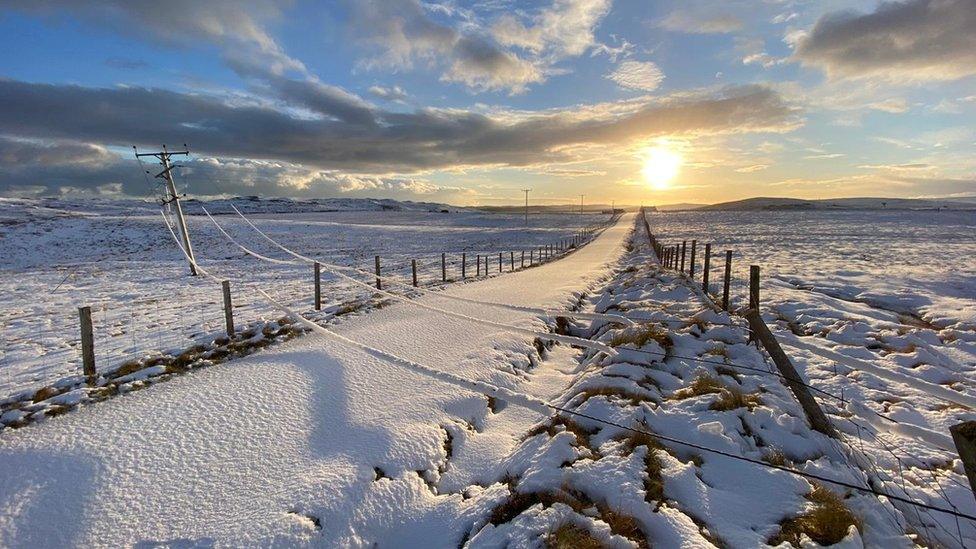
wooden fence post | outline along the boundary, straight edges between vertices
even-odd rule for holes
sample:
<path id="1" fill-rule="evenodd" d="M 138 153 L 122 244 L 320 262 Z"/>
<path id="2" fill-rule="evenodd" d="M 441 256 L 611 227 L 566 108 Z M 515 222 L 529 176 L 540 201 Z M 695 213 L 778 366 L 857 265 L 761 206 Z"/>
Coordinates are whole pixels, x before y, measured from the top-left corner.
<path id="1" fill-rule="evenodd" d="M 680 272 L 685 273 L 685 264 L 687 248 L 687 240 L 682 241 L 680 254 Z"/>
<path id="2" fill-rule="evenodd" d="M 525 269 L 525 255 L 524 248 L 521 252 L 521 268 Z"/>
<path id="3" fill-rule="evenodd" d="M 749 308 L 752 309 L 759 310 L 760 296 L 760 287 L 759 283 L 760 273 L 760 267 L 757 265 L 750 265 L 749 292 Z"/>
<path id="4" fill-rule="evenodd" d="M 442 282 L 447 282 L 446 270 L 446 253 L 442 253 Z"/>
<path id="5" fill-rule="evenodd" d="M 477 262 L 476 277 L 480 277 L 481 275 L 481 257 L 479 254 L 477 257 Z"/>
<path id="6" fill-rule="evenodd" d="M 223 297 L 223 302 L 225 322 L 226 332 L 229 338 L 233 338 L 235 331 L 234 326 L 231 291 L 230 288 L 230 283 L 227 279 L 221 282 Z M 316 263 L 317 267 L 320 264 Z"/>
<path id="7" fill-rule="evenodd" d="M 529 264 L 530 266 L 534 264 L 534 249 L 532 249 L 531 251 L 530 249 L 529 260 Z"/>
<path id="8" fill-rule="evenodd" d="M 753 335 L 764 347 L 804 411 L 813 429 L 834 438 L 839 438 L 830 422 L 810 392 L 808 387 L 802 380 L 789 359 L 762 319 L 757 309 L 750 308 L 746 315 Z"/>
<path id="9" fill-rule="evenodd" d="M 93 381 L 96 374 L 94 348 L 93 327 L 91 315 L 91 309 L 89 306 L 79 307 L 81 342 L 81 346 L 83 365 L 83 374 Z"/>
<path id="10" fill-rule="evenodd" d="M 514 251 L 510 251 L 510 270 L 513 271 L 515 270 L 515 260 Z"/>
<path id="11" fill-rule="evenodd" d="M 412 283 L 414 287 L 418 287 L 417 266 L 416 258 L 411 260 L 412 276 Z"/>
<path id="12" fill-rule="evenodd" d="M 380 261 L 380 256 L 376 254 L 375 259 L 375 273 L 376 277 L 375 284 L 377 289 L 382 289 L 382 285 L 380 277 L 381 276 Z"/>
<path id="13" fill-rule="evenodd" d="M 314 287 L 314 307 L 316 311 L 321 310 L 321 265 L 319 262 L 315 262 L 313 271 Z"/>
<path id="14" fill-rule="evenodd" d="M 466 279 L 466 253 L 462 253 L 461 264 L 461 269 L 462 279 Z"/>
<path id="15" fill-rule="evenodd" d="M 729 310 L 730 280 L 731 282 L 731 271 L 732 251 L 727 249 L 726 254 L 724 276 L 724 283 L 722 303 L 722 308 L 727 311 Z"/>
<path id="16" fill-rule="evenodd" d="M 703 268 L 703 278 L 702 287 L 706 295 L 709 295 L 710 260 L 711 248 L 711 243 L 706 243 L 704 251 Z"/>
<path id="17" fill-rule="evenodd" d="M 499 273 L 503 272 L 503 252 L 499 252 L 498 257 L 498 271 Z"/>
<path id="18" fill-rule="evenodd" d="M 976 493 L 976 421 L 967 421 L 950 426 L 950 432 L 958 453 L 962 462 L 972 490 Z"/>
<path id="19" fill-rule="evenodd" d="M 696 258 L 696 254 L 697 240 L 692 240 L 689 269 L 689 274 L 692 279 L 694 278 Z"/>

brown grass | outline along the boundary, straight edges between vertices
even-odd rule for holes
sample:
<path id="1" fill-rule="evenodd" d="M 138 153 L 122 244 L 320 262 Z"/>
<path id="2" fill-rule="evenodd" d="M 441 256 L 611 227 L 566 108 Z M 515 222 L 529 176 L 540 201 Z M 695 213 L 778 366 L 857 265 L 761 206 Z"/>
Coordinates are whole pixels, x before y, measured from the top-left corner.
<path id="1" fill-rule="evenodd" d="M 647 448 L 647 452 L 644 462 L 647 478 L 643 481 L 646 494 L 645 498 L 649 503 L 654 502 L 659 503 L 664 501 L 664 494 L 663 465 L 657 452 L 665 449 L 654 436 L 643 432 L 630 432 L 624 439 L 626 447 L 632 452 L 638 447 L 643 446 Z M 641 429 L 646 431 L 646 425 Z"/>
<path id="2" fill-rule="evenodd" d="M 723 411 L 727 411 L 740 408 L 746 408 L 751 411 L 762 402 L 757 394 L 752 394 L 744 393 L 736 387 L 727 387 L 722 390 L 718 399 L 710 405 L 710 410 Z"/>
<path id="3" fill-rule="evenodd" d="M 791 461 L 781 449 L 777 448 L 770 448 L 765 453 L 762 458 L 764 462 L 781 467 L 787 467 L 791 465 Z"/>
<path id="4" fill-rule="evenodd" d="M 547 508 L 557 503 L 565 504 L 578 513 L 586 507 L 585 503 L 574 497 L 562 492 L 543 492 L 521 493 L 514 490 L 505 502 L 494 508 L 489 518 L 489 522 L 496 525 L 509 522 L 523 512 L 533 506 L 539 504 Z"/>
<path id="5" fill-rule="evenodd" d="M 638 406 L 642 401 L 649 400 L 642 395 L 626 389 L 618 387 L 594 387 L 585 389 L 576 395 L 578 397 L 582 394 L 584 402 L 589 399 L 598 396 L 611 397 L 615 397 L 628 402 L 633 405 Z"/>
<path id="6" fill-rule="evenodd" d="M 620 513 L 605 506 L 598 506 L 601 519 L 608 524 L 612 533 L 629 539 L 637 543 L 639 548 L 650 548 L 645 534 L 638 520 L 631 516 Z"/>
<path id="7" fill-rule="evenodd" d="M 649 324 L 625 329 L 614 335 L 609 345 L 616 347 L 628 344 L 633 344 L 636 348 L 640 348 L 653 340 L 665 350 L 669 349 L 673 346 L 673 342 L 665 329 L 655 325 Z"/>
<path id="8" fill-rule="evenodd" d="M 546 549 L 602 549 L 606 546 L 601 542 L 593 537 L 589 531 L 572 523 L 564 523 L 546 536 L 545 541 L 545 545 Z"/>
<path id="9" fill-rule="evenodd" d="M 820 545 L 832 545 L 838 543 L 846 536 L 851 525 L 860 530 L 862 525 L 861 521 L 844 503 L 841 497 L 819 485 L 814 485 L 814 489 L 806 498 L 815 504 L 814 509 L 806 513 L 783 522 L 779 533 L 769 540 L 770 545 L 777 545 L 785 541 L 796 547 L 800 547 L 800 543 L 803 533 Z"/>
<path id="10" fill-rule="evenodd" d="M 32 402 L 36 403 L 40 402 L 57 395 L 62 391 L 50 386 L 48 386 L 40 389 L 35 392 L 32 398 Z"/>
<path id="11" fill-rule="evenodd" d="M 674 399 L 684 399 L 707 394 L 717 394 L 722 392 L 725 387 L 718 379 L 708 374 L 699 374 L 690 385 L 675 392 L 673 396 Z"/>
<path id="12" fill-rule="evenodd" d="M 540 425 L 531 430 L 525 435 L 525 440 L 542 433 L 546 433 L 551 437 L 564 430 L 573 433 L 576 437 L 579 444 L 596 451 L 590 447 L 590 437 L 595 431 L 587 429 L 574 420 L 561 416 L 557 416 L 550 421 Z"/>

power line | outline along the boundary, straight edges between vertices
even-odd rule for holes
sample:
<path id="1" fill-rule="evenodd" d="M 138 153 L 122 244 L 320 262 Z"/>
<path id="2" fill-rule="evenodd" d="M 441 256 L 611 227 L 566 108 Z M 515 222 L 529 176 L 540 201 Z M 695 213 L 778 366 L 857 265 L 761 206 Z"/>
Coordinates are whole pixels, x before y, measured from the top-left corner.
<path id="1" fill-rule="evenodd" d="M 763 467 L 780 470 L 790 474 L 886 498 L 922 508 L 970 520 L 976 522 L 976 516 L 916 501 L 879 490 L 799 470 L 789 467 L 777 465 L 672 437 L 639 429 L 552 404 L 524 394 L 494 386 L 485 382 L 474 382 L 461 377 L 413 362 L 338 335 L 312 322 L 291 310 L 286 311 L 305 323 L 311 324 L 343 343 L 365 350 L 370 355 L 398 365 L 413 365 L 415 369 L 442 381 L 462 386 L 470 390 L 485 394 L 485 388 L 500 399 L 538 411 L 539 404 L 557 412 L 578 417 L 698 450 Z M 179 247 L 179 242 L 167 221 L 167 227 Z M 271 302 L 276 303 L 269 296 L 259 289 Z M 201 268 L 202 273 L 218 280 Z M 189 260 L 195 262 L 180 248 Z"/>

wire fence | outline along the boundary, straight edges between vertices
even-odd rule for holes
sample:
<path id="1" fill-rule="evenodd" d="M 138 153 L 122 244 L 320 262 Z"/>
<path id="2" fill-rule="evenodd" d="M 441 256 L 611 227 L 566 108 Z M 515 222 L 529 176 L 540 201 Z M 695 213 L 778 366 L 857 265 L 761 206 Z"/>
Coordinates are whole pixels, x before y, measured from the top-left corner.
<path id="1" fill-rule="evenodd" d="M 976 531 L 976 516 L 962 511 L 942 484 L 942 479 L 953 485 L 966 499 L 967 506 L 972 508 L 973 488 L 964 484 L 957 473 L 945 471 L 940 476 L 935 470 L 922 468 L 916 459 L 900 451 L 887 435 L 851 417 L 846 405 L 853 396 L 834 393 L 792 376 L 770 370 L 766 373 L 801 386 L 811 393 L 837 426 L 850 425 L 835 435 L 835 440 L 876 485 L 859 488 L 888 498 L 905 516 L 912 517 L 912 526 L 919 529 L 929 543 L 962 547 L 967 545 L 960 519 L 970 522 L 966 531 Z M 759 308 L 758 267 L 749 268 L 748 296 L 742 298 L 732 275 L 737 271 L 728 264 L 735 254 L 730 251 L 725 253 L 725 265 L 719 265 L 719 273 L 725 272 L 723 279 L 709 281 L 710 268 L 715 269 L 715 263 L 710 264 L 710 245 L 702 249 L 695 240 L 669 245 L 659 242 L 644 216 L 643 223 L 651 247 L 663 267 L 674 271 L 692 286 L 696 284 L 696 250 L 702 265 L 698 272 L 702 300 L 709 308 L 740 314 Z M 760 371 L 744 365 L 689 356 L 674 356 L 681 360 L 732 367 L 738 370 Z M 886 421 L 897 423 L 895 419 L 867 407 L 861 407 Z M 891 513 L 890 517 L 901 529 L 907 529 L 897 515 Z M 728 323 L 715 323 L 719 325 L 737 326 L 734 315 Z M 755 331 L 745 327 L 752 340 L 757 340 Z M 923 469 L 928 473 L 928 478 L 918 475 Z M 651 323 L 659 319 L 647 318 Z"/>

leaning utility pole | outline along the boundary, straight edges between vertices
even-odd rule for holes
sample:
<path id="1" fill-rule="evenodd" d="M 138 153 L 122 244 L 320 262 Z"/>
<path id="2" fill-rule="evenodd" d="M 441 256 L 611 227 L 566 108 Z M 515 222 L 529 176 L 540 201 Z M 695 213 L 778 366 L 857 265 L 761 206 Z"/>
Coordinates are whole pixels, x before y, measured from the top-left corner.
<path id="1" fill-rule="evenodd" d="M 176 215 L 184 250 L 188 257 L 191 275 L 197 276 L 195 258 L 181 204 L 171 172 L 176 166 L 170 164 L 170 157 L 174 155 L 189 155 L 189 150 L 169 152 L 163 144 L 163 150 L 159 152 L 147 153 L 139 153 L 133 145 L 137 159 L 146 156 L 152 156 L 158 159 L 164 168 L 161 172 L 153 177 L 164 179 L 166 183 L 167 195 L 163 202 L 165 204 L 171 203 L 175 204 Z"/>
<path id="2" fill-rule="evenodd" d="M 525 193 L 525 225 L 528 226 L 529 201 L 528 195 L 531 190 L 532 189 L 525 189 L 521 190 Z"/>

